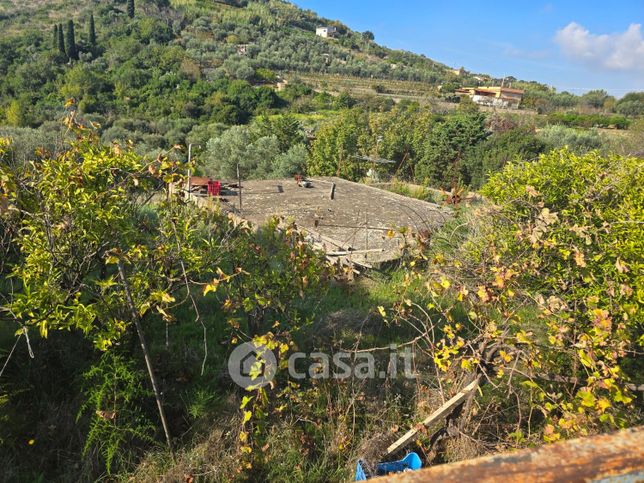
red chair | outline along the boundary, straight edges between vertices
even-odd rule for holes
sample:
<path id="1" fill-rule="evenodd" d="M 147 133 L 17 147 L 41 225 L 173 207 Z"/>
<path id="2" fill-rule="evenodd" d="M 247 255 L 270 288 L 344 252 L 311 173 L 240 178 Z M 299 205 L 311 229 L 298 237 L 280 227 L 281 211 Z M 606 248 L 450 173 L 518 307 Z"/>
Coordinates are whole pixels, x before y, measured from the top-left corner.
<path id="1" fill-rule="evenodd" d="M 210 180 L 209 182 L 208 180 L 208 195 L 211 196 L 220 196 L 222 186 L 220 181 L 214 181 Z"/>

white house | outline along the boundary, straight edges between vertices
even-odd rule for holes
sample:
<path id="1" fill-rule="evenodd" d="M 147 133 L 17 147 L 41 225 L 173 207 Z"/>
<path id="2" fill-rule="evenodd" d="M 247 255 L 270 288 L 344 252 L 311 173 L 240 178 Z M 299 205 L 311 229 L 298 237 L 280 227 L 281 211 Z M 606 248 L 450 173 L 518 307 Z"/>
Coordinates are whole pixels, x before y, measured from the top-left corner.
<path id="1" fill-rule="evenodd" d="M 337 34 L 337 28 L 334 26 L 326 26 L 324 27 L 320 27 L 316 28 L 316 35 L 325 38 L 332 38 L 336 36 Z"/>

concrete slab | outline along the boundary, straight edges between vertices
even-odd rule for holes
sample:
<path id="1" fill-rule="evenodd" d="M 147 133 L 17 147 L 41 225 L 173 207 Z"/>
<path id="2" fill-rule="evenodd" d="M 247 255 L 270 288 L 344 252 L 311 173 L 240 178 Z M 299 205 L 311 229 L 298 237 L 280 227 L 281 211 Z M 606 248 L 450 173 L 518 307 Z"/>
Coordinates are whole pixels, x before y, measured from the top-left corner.
<path id="1" fill-rule="evenodd" d="M 311 184 L 309 188 L 302 187 L 293 179 L 263 180 L 247 180 L 242 183 L 242 208 L 240 212 L 238 192 L 229 192 L 221 206 L 256 225 L 261 225 L 275 215 L 294 221 L 300 228 L 304 228 L 328 253 L 339 253 L 351 250 L 359 252 L 350 256 L 355 262 L 362 261 L 366 263 L 380 263 L 398 258 L 403 237 L 397 230 L 407 228 L 414 233 L 430 234 L 452 217 L 452 210 L 447 207 L 407 197 L 366 185 L 334 177 L 309 178 Z M 330 194 L 335 184 L 333 199 Z M 395 231 L 395 236 L 391 236 L 390 230 Z"/>

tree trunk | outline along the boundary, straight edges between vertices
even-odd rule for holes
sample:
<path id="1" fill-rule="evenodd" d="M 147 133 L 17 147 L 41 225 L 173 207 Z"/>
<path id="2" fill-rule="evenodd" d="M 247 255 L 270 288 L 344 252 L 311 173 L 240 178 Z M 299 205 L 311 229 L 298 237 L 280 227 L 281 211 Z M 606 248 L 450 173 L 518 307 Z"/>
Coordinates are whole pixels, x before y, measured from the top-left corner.
<path id="1" fill-rule="evenodd" d="M 123 263 L 119 259 L 118 264 L 119 275 L 125 292 L 127 305 L 131 313 L 131 316 L 136 328 L 146 365 L 158 408 L 159 413 L 168 446 L 171 452 L 173 451 L 169 429 L 162 402 L 160 393 L 152 365 L 143 331 L 138 314 L 134 305 L 129 286 L 125 274 Z"/>

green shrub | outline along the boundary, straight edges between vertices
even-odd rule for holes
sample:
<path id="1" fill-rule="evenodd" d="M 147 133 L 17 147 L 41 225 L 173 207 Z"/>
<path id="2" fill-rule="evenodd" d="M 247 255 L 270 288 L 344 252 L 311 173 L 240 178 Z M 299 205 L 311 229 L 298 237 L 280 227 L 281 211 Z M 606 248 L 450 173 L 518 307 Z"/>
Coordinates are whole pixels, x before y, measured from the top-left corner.
<path id="1" fill-rule="evenodd" d="M 602 139 L 596 130 L 576 129 L 558 125 L 548 126 L 539 132 L 538 137 L 545 143 L 554 148 L 558 148 L 567 147 L 573 151 L 583 153 L 595 149 L 601 148 L 603 143 Z"/>
<path id="2" fill-rule="evenodd" d="M 486 182 L 490 175 L 499 171 L 509 162 L 517 159 L 530 160 L 535 158 L 546 150 L 548 144 L 536 136 L 533 130 L 529 128 L 515 128 L 498 134 L 494 134 L 468 151 L 462 162 L 462 170 L 464 182 L 474 188 L 479 188 Z"/>
<path id="3" fill-rule="evenodd" d="M 560 124 L 571 127 L 583 127 L 588 128 L 595 127 L 606 128 L 627 129 L 629 125 L 629 121 L 626 117 L 619 115 L 586 114 L 576 113 L 557 113 L 548 114 L 548 119 L 551 124 Z"/>
<path id="4" fill-rule="evenodd" d="M 133 463 L 132 452 L 144 443 L 150 444 L 154 442 L 155 427 L 145 416 L 140 406 L 142 402 L 151 396 L 144 383 L 145 377 L 132 362 L 113 352 L 105 352 L 96 365 L 92 366 L 83 376 L 86 383 L 85 394 L 86 400 L 79 413 L 79 419 L 85 412 L 89 414 L 90 422 L 83 453 L 84 457 L 93 449 L 97 449 L 109 475 L 115 470 L 128 469 L 129 464 Z"/>

